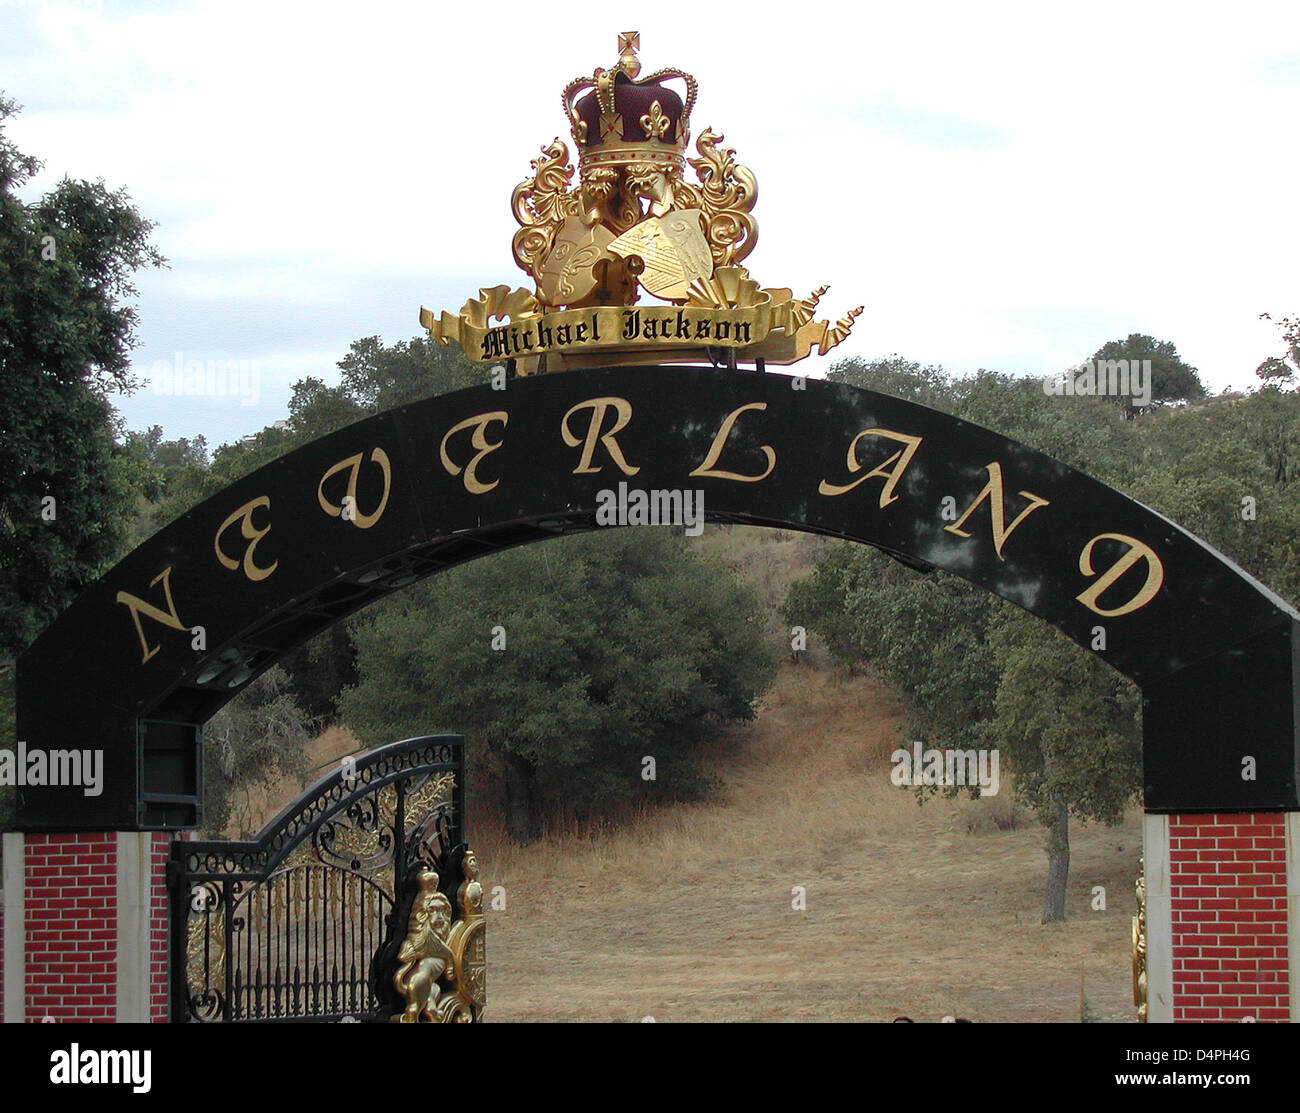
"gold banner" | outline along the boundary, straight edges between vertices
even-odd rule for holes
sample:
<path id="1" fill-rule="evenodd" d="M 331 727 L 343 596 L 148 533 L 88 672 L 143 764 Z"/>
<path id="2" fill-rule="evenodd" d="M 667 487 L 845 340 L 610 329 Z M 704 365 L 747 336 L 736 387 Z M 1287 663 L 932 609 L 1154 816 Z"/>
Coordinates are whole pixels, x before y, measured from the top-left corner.
<path id="1" fill-rule="evenodd" d="M 468 357 L 481 363 L 553 352 L 572 352 L 611 348 L 679 348 L 685 345 L 740 348 L 757 344 L 789 322 L 793 304 L 789 300 L 744 308 L 653 306 L 590 307 L 524 315 L 500 325 L 483 324 L 444 313 L 440 320 L 427 310 L 421 309 L 421 322 L 435 339 L 458 342 Z"/>

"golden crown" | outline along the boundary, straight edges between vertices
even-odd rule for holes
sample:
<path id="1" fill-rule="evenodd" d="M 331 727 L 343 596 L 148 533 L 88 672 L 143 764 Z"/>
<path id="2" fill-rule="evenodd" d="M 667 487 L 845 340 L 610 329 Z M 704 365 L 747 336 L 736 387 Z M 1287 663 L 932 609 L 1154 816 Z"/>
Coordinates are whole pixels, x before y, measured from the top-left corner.
<path id="1" fill-rule="evenodd" d="M 684 170 L 691 114 L 697 95 L 697 82 L 692 76 L 674 68 L 662 69 L 639 80 L 641 65 L 636 53 L 639 46 L 639 33 L 627 32 L 619 34 L 620 57 L 612 69 L 597 68 L 591 77 L 576 77 L 564 90 L 563 103 L 579 153 L 579 166 L 582 171 L 595 167 L 642 163 L 675 165 Z M 685 101 L 662 81 L 680 78 L 686 86 Z"/>
<path id="2" fill-rule="evenodd" d="M 510 203 L 519 226 L 511 242 L 515 261 L 536 283 L 533 290 L 502 285 L 482 289 L 455 315 L 421 309 L 420 320 L 437 343 L 457 342 L 468 357 L 481 362 L 502 360 L 519 375 L 646 361 L 681 362 L 753 360 L 760 370 L 769 362 L 790 365 L 816 350 L 823 356 L 848 335 L 860 306 L 833 324 L 813 317 L 824 287 L 797 301 L 790 289 L 761 287 L 741 264 L 756 245 L 756 177 L 709 127 L 695 141 L 696 157 L 685 158 L 698 85 L 691 75 L 667 68 L 641 78 L 637 32 L 619 34 L 617 64 L 569 82 L 561 98 L 579 154 L 580 182 L 574 183 L 569 147 L 557 137 L 531 163 L 532 174 L 514 188 Z M 667 304 L 638 306 L 643 291 Z M 684 82 L 684 97 L 667 83 Z M 684 176 L 688 164 L 696 180 Z"/>

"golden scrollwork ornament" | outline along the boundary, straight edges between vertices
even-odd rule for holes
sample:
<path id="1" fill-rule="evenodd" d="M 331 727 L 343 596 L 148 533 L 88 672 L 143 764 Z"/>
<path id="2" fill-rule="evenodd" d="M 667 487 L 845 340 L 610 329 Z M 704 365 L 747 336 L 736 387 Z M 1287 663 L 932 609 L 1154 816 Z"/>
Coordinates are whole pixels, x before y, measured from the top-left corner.
<path id="1" fill-rule="evenodd" d="M 1138 1006 L 1138 1023 L 1147 1023 L 1147 951 L 1144 861 L 1140 861 L 1139 874 L 1135 883 L 1135 890 L 1137 898 L 1137 914 L 1133 917 L 1131 925 L 1131 942 L 1133 997 L 1134 1006 Z"/>
<path id="2" fill-rule="evenodd" d="M 483 906 L 483 889 L 478 877 L 479 870 L 476 855 L 471 850 L 466 853 L 461 865 L 465 879 L 458 888 L 457 898 L 459 917 L 452 927 L 448 940 L 453 956 L 453 968 L 455 993 L 463 1009 L 463 1019 L 478 1019 L 486 1004 L 486 960 L 485 945 L 486 923 Z"/>
<path id="3" fill-rule="evenodd" d="M 826 287 L 800 301 L 787 289 L 758 287 L 741 264 L 757 244 L 757 181 L 719 134 L 706 127 L 695 143 L 696 157 L 687 158 L 691 113 L 699 91 L 693 76 L 669 67 L 641 77 L 638 32 L 619 34 L 617 63 L 569 82 L 561 97 L 578 158 L 576 185 L 568 145 L 557 138 L 531 162 L 532 174 L 512 192 L 512 209 L 519 227 L 512 244 L 516 264 L 533 279 L 533 291 L 498 286 L 467 302 L 458 316 L 421 309 L 420 321 L 436 341 L 457 344 L 476 361 L 512 360 L 520 374 L 657 358 L 661 362 L 698 362 L 709 350 L 734 349 L 736 357 L 790 365 L 816 351 L 823 355 L 845 339 L 862 309 L 857 307 L 833 324 L 812 319 L 812 311 Z M 642 303 L 642 295 L 660 299 L 658 305 Z"/>

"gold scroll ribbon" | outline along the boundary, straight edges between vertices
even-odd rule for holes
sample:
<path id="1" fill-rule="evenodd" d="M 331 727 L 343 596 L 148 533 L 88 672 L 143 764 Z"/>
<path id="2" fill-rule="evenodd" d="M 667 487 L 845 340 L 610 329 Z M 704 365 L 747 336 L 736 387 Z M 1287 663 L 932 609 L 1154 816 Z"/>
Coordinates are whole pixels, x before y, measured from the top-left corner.
<path id="1" fill-rule="evenodd" d="M 719 268 L 709 280 L 692 283 L 690 300 L 684 305 L 600 306 L 543 311 L 534 295 L 525 289 L 502 286 L 479 290 L 480 298 L 467 300 L 457 317 L 444 311 L 439 317 L 421 307 L 420 320 L 432 338 L 443 344 L 455 341 L 472 361 L 492 362 L 540 355 L 547 352 L 572 353 L 610 349 L 672 349 L 708 347 L 747 349 L 746 354 L 786 365 L 806 357 L 814 346 L 824 355 L 847 335 L 860 308 L 833 325 L 811 319 L 822 289 L 802 301 L 794 300 L 790 289 L 760 289 L 741 267 Z"/>
<path id="2" fill-rule="evenodd" d="M 482 363 L 554 352 L 568 353 L 611 348 L 676 348 L 696 346 L 744 348 L 759 343 L 788 320 L 791 306 L 787 303 L 777 306 L 768 304 L 747 308 L 712 308 L 685 306 L 588 307 L 517 316 L 504 323 L 476 323 L 465 316 L 454 317 L 445 313 L 437 320 L 428 310 L 421 310 L 421 322 L 442 344 L 455 340 L 469 358 Z"/>

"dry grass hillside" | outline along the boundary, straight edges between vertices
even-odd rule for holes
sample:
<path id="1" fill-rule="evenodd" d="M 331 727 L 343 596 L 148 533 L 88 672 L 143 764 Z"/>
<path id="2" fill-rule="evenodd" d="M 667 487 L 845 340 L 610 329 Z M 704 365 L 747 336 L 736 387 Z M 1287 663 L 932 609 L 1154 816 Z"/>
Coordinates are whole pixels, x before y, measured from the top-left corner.
<path id="1" fill-rule="evenodd" d="M 916 802 L 887 779 L 898 715 L 889 693 L 873 682 L 790 665 L 784 669 L 757 722 L 744 730 L 743 751 L 722 773 L 727 789 L 711 803 L 664 810 L 621 830 L 587 837 L 553 835 L 537 845 L 519 849 L 491 827 L 472 834 L 491 884 L 504 886 L 508 906 L 490 919 L 490 1011 L 494 1021 L 531 1020 L 889 1020 L 900 1014 L 931 1021 L 953 1014 L 981 1021 L 1079 1021 L 1081 979 L 1093 1013 L 1116 1022 L 1132 1020 L 1127 939 L 1141 836 L 1137 814 L 1119 829 L 1075 828 L 1067 923 L 1040 925 L 1046 859 L 1036 825 L 999 830 L 1011 810 L 1004 799 Z M 1089 909 L 1095 885 L 1106 888 L 1107 911 Z M 806 890 L 806 912 L 791 908 L 796 885 Z"/>
<path id="2" fill-rule="evenodd" d="M 1131 1022 L 1128 939 L 1141 838 L 1137 812 L 1117 829 L 1074 826 L 1067 923 L 1040 925 L 1045 866 L 1041 830 L 1012 809 L 1006 775 L 998 798 L 931 801 L 923 806 L 889 781 L 889 755 L 896 743 L 901 715 L 888 690 L 868 677 L 845 677 L 813 653 L 811 662 L 784 665 L 755 722 L 733 731 L 731 753 L 714 771 L 726 787 L 711 801 L 645 812 L 618 829 L 552 832 L 535 846 L 519 847 L 489 817 L 471 816 L 470 838 L 479 851 L 487 890 L 503 886 L 506 908 L 489 914 L 489 1020 L 701 1021 L 938 1019 L 949 1014 L 981 1021 L 1079 1021 L 1082 985 L 1094 1018 Z M 766 604 L 773 605 L 823 541 L 736 529 L 701 540 L 754 580 Z M 346 732 L 332 731 L 312 745 L 314 761 L 334 760 L 353 746 Z M 294 790 L 286 784 L 258 803 L 270 815 Z M 1105 887 L 1106 910 L 1092 910 L 1094 886 Z M 805 892 L 806 911 L 792 908 L 796 886 Z"/>

